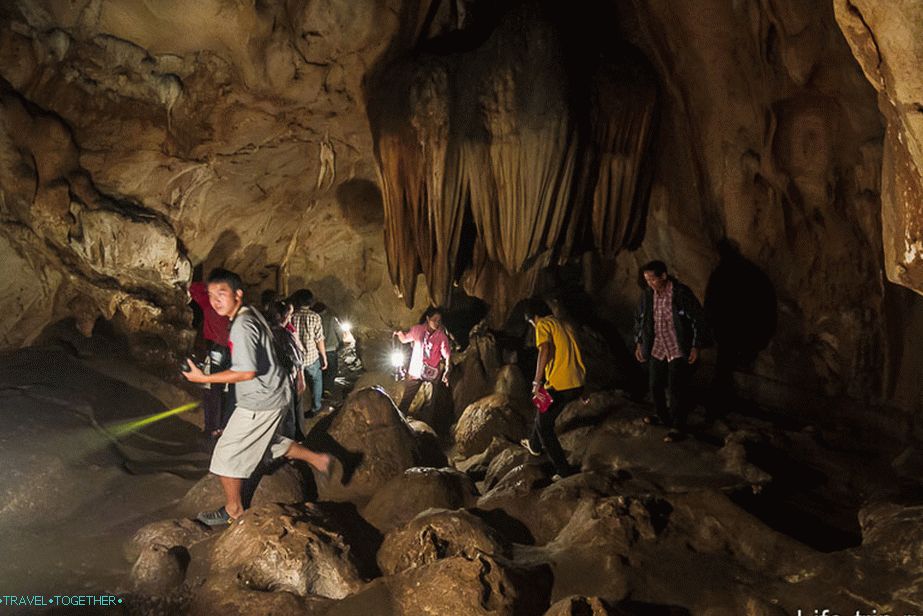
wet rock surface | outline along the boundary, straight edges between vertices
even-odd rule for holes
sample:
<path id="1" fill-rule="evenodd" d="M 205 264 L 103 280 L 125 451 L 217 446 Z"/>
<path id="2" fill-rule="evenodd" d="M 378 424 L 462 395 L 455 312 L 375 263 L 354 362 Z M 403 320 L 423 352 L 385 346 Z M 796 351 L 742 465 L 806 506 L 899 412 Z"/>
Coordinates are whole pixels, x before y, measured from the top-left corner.
<path id="1" fill-rule="evenodd" d="M 181 547 L 186 549 L 208 538 L 210 534 L 205 526 L 191 519 L 183 518 L 182 519 L 164 520 L 153 522 L 139 529 L 127 544 L 125 552 L 129 560 L 135 561 L 143 551 L 155 546 L 161 546 L 166 548 Z"/>
<path id="2" fill-rule="evenodd" d="M 377 491 L 370 501 L 361 510 L 363 517 L 382 532 L 386 532 L 395 527 L 402 526 L 420 513 L 430 508 L 445 509 L 462 509 L 474 505 L 479 495 L 473 481 L 465 474 L 452 468 L 436 468 L 416 467 L 407 470 L 401 475 L 393 479 Z"/>
<path id="3" fill-rule="evenodd" d="M 368 571 L 368 564 L 361 563 L 363 545 L 352 545 L 357 538 L 349 536 L 349 527 L 342 518 L 347 515 L 348 508 L 311 504 L 299 505 L 264 505 L 250 510 L 221 535 L 215 544 L 211 562 L 215 573 L 230 572 L 247 587 L 263 591 L 282 591 L 305 597 L 313 595 L 335 599 L 341 599 L 357 591 L 364 584 L 363 571 Z"/>
<path id="4" fill-rule="evenodd" d="M 919 606 L 919 502 L 887 455 L 860 469 L 850 465 L 849 433 L 816 427 L 778 425 L 761 417 L 732 414 L 708 425 L 698 410 L 692 416 L 693 431 L 681 442 L 663 443 L 664 428 L 642 422 L 648 408 L 615 392 L 595 392 L 567 408 L 556 425 L 567 454 L 581 472 L 554 482 L 546 459 L 532 456 L 504 435 L 494 435 L 483 451 L 442 468 L 417 467 L 422 426 L 414 429 L 379 390 L 358 390 L 312 424 L 312 437 L 340 454 L 333 482 L 347 498 L 337 503 L 311 493 L 312 480 L 287 465 L 264 481 L 265 496 L 230 528 L 209 530 L 186 516 L 221 503 L 214 478 L 186 481 L 159 515 L 126 526 L 123 542 L 110 553 L 87 541 L 82 548 L 121 564 L 121 576 L 111 584 L 140 612 L 154 614 L 314 614 L 501 613 L 535 615 L 550 613 L 722 613 L 783 614 L 821 601 L 842 611 L 854 604 L 913 613 Z M 358 472 L 341 484 L 340 471 L 355 453 Z M 145 440 L 133 435 L 120 445 L 139 452 Z M 877 494 L 864 507 L 850 490 Z M 52 390 L 25 389 L 48 403 Z M 22 396 L 24 390 L 9 389 L 8 396 Z M 374 470 L 362 477 L 362 464 Z M 99 413 L 116 412 L 101 404 Z M 153 461 L 140 458 L 138 469 Z M 352 480 L 362 489 L 350 493 Z"/>
<path id="5" fill-rule="evenodd" d="M 183 547 L 178 545 L 170 547 L 160 544 L 153 544 L 143 548 L 130 573 L 132 588 L 137 592 L 152 595 L 167 595 L 179 588 L 185 580 L 186 572 L 189 562 L 189 552 Z"/>
<path id="6" fill-rule="evenodd" d="M 388 482 L 422 461 L 414 433 L 392 401 L 383 391 L 375 388 L 366 388 L 351 394 L 340 411 L 331 417 L 325 431 L 316 430 L 309 435 L 308 446 L 333 453 L 339 461 L 331 481 L 318 483 L 319 499 L 359 502 L 369 499 Z"/>
<path id="7" fill-rule="evenodd" d="M 474 514 L 464 510 L 443 510 L 433 509 L 419 514 L 408 523 L 387 533 L 378 554 L 378 563 L 383 575 L 393 575 L 414 567 L 419 567 L 438 560 L 455 556 L 463 556 L 471 560 L 480 553 L 498 556 L 509 556 L 510 544 L 503 536 Z"/>
<path id="8" fill-rule="evenodd" d="M 502 394 L 493 394 L 468 405 L 462 413 L 454 428 L 454 443 L 453 456 L 461 458 L 466 458 L 484 451 L 495 437 L 505 438 L 513 442 L 517 442 L 529 433 L 524 412 L 514 406 L 509 397 Z"/>
<path id="9" fill-rule="evenodd" d="M 262 475 L 250 502 L 253 506 L 272 503 L 292 503 L 306 501 L 314 480 L 305 477 L 306 470 L 289 463 L 279 463 Z M 194 517 L 197 513 L 216 509 L 224 504 L 224 494 L 217 476 L 209 474 L 199 480 L 182 499 L 178 505 L 178 512 L 184 515 Z"/>
<path id="10" fill-rule="evenodd" d="M 541 607 L 546 601 L 547 572 L 541 569 L 529 570 L 517 567 L 510 562 L 483 554 L 470 558 L 457 555 L 375 581 L 360 593 L 333 607 L 329 614 L 349 614 L 363 606 L 379 605 L 380 613 L 394 615 L 416 613 L 445 614 L 500 614 L 541 613 Z"/>

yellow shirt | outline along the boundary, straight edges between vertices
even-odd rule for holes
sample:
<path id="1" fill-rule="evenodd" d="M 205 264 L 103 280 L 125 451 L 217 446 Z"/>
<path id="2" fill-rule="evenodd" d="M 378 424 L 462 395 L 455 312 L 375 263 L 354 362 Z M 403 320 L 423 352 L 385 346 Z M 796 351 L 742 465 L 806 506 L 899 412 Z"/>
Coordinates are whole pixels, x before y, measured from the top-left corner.
<path id="1" fill-rule="evenodd" d="M 545 387 L 560 391 L 576 388 L 584 385 L 586 372 L 580 351 L 570 326 L 562 323 L 554 317 L 536 317 L 535 322 L 536 344 L 538 348 L 542 343 L 549 342 L 553 345 L 553 353 L 545 367 Z"/>

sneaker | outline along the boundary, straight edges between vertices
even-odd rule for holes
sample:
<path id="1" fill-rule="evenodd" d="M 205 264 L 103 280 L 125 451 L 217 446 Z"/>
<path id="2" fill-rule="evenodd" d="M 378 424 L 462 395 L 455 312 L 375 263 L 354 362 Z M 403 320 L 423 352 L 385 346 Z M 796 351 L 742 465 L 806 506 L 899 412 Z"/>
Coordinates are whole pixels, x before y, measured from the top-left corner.
<path id="1" fill-rule="evenodd" d="M 213 511 L 201 512 L 196 516 L 196 520 L 210 527 L 219 527 L 231 525 L 236 519 L 230 517 L 225 508 L 223 506 L 218 509 Z"/>
<path id="2" fill-rule="evenodd" d="M 520 440 L 520 443 L 531 455 L 536 457 L 541 456 L 542 453 L 541 450 L 537 450 L 533 449 L 529 439 L 528 438 Z"/>
<path id="3" fill-rule="evenodd" d="M 563 477 L 563 476 L 557 473 L 556 473 L 551 477 L 551 481 L 553 482 L 557 482 L 564 478 Z"/>
<path id="4" fill-rule="evenodd" d="M 666 434 L 663 438 L 663 442 L 668 443 L 676 442 L 682 440 L 683 436 L 679 431 L 671 431 Z"/>

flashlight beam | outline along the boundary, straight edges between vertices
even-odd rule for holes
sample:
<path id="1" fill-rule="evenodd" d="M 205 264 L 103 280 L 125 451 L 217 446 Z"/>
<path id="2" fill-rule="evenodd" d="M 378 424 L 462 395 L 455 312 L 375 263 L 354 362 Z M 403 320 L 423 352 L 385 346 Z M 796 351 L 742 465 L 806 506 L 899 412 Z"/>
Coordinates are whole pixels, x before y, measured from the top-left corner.
<path id="1" fill-rule="evenodd" d="M 116 437 L 124 436 L 133 432 L 137 431 L 146 426 L 169 417 L 194 409 L 200 406 L 201 402 L 191 402 L 172 409 L 171 409 L 142 418 L 112 425 L 105 428 L 106 432 Z"/>

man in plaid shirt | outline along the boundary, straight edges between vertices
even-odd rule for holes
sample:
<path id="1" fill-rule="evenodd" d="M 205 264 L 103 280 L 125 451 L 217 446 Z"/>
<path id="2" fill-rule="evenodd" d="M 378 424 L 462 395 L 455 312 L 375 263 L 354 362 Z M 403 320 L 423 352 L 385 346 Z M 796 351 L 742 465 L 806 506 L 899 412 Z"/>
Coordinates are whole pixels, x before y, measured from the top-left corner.
<path id="1" fill-rule="evenodd" d="M 635 356 L 639 362 L 648 364 L 650 389 L 658 416 L 661 422 L 671 429 L 664 439 L 665 443 L 677 440 L 685 429 L 689 406 L 687 391 L 692 364 L 697 361 L 699 349 L 707 343 L 708 331 L 701 305 L 691 290 L 668 274 L 666 265 L 660 261 L 651 261 L 643 266 L 641 271 L 646 288 L 640 300 L 636 317 L 635 338 L 636 345 Z M 654 418 L 645 418 L 650 424 Z M 666 400 L 669 391 L 669 406 Z"/>
<path id="2" fill-rule="evenodd" d="M 325 338 L 320 315 L 310 309 L 314 301 L 313 293 L 307 289 L 301 289 L 292 294 L 289 301 L 293 305 L 295 310 L 292 317 L 292 322 L 297 336 L 303 348 L 304 360 L 303 364 L 306 380 L 310 385 L 312 396 L 312 405 L 310 413 L 315 414 L 321 409 L 323 388 L 323 371 L 328 369 L 325 342 Z"/>

